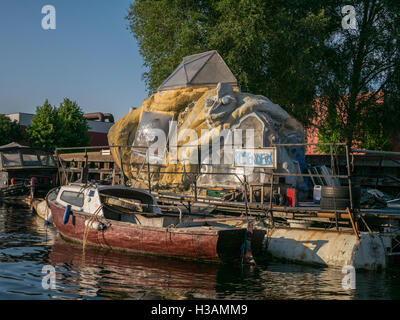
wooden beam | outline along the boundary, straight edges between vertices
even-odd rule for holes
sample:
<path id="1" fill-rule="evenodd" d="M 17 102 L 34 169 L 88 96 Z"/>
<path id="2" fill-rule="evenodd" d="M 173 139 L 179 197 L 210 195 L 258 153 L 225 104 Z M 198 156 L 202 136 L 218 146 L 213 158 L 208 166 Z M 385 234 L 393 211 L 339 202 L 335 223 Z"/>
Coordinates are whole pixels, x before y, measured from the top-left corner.
<path id="1" fill-rule="evenodd" d="M 353 230 L 356 236 L 358 241 L 360 241 L 359 234 L 358 235 L 358 230 L 357 230 L 353 219 L 352 214 L 349 209 L 348 207 L 346 210 L 347 211 L 350 218 L 351 223 L 353 228 Z"/>

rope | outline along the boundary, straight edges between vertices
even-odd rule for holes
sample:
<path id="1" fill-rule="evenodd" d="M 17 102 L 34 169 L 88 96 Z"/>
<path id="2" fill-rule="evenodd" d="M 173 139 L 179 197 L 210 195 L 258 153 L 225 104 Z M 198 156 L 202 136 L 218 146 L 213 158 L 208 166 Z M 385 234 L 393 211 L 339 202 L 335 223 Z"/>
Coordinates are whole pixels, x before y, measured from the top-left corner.
<path id="1" fill-rule="evenodd" d="M 91 226 L 96 220 L 99 222 L 100 222 L 98 218 L 98 214 L 103 207 L 103 205 L 100 205 L 93 214 L 93 215 L 90 216 L 88 220 L 85 220 L 85 227 L 82 242 L 83 247 L 81 248 L 83 249 L 82 262 L 83 266 L 85 263 L 85 249 L 89 232 L 89 230 Z"/>

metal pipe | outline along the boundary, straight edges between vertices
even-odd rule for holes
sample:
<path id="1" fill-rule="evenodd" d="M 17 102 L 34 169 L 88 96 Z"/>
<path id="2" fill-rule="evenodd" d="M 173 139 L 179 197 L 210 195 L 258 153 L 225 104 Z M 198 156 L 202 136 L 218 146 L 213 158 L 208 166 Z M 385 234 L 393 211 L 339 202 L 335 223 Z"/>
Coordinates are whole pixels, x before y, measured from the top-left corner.
<path id="1" fill-rule="evenodd" d="M 148 177 L 148 185 L 149 193 L 151 194 L 152 189 L 151 186 L 151 176 L 150 167 L 149 158 L 147 163 Z"/>
<path id="2" fill-rule="evenodd" d="M 333 152 L 333 146 L 331 143 L 330 147 L 330 151 L 331 163 L 331 167 L 332 173 L 334 176 L 336 172 L 335 171 L 334 161 Z"/>
<path id="3" fill-rule="evenodd" d="M 69 147 L 57 148 L 57 150 L 71 150 L 87 149 L 118 148 L 118 147 L 125 148 L 133 148 L 144 149 L 148 149 L 148 147 L 142 146 L 137 146 L 117 145 L 108 145 L 104 146 L 96 146 L 76 147 Z M 276 144 L 272 146 L 298 146 L 317 145 L 330 145 L 333 143 L 305 143 L 301 144 L 297 143 L 298 144 Z M 177 148 L 186 148 L 190 147 L 195 148 L 193 147 L 198 147 L 198 145 L 185 145 L 183 146 L 177 146 Z M 345 145 L 345 143 L 335 143 L 332 145 Z M 252 148 L 246 148 L 249 149 L 263 149 L 265 148 L 254 147 Z"/>
<path id="4" fill-rule="evenodd" d="M 351 152 L 354 153 L 363 153 L 368 154 L 385 155 L 389 155 L 400 156 L 400 152 L 391 152 L 387 151 L 371 150 L 367 150 L 351 149 Z"/>
<path id="5" fill-rule="evenodd" d="M 349 157 L 349 145 L 347 145 L 345 146 L 346 154 L 346 160 L 348 179 L 349 189 L 350 203 L 351 209 L 350 207 L 351 213 L 352 215 L 354 207 L 352 193 L 352 186 L 351 175 Z"/>
<path id="6" fill-rule="evenodd" d="M 317 217 L 324 218 L 332 218 L 337 219 L 335 218 L 342 219 L 346 219 L 348 220 L 350 218 L 348 214 L 342 213 L 333 213 L 319 212 L 318 214 L 317 212 Z"/>
<path id="7" fill-rule="evenodd" d="M 82 115 L 88 120 L 99 120 L 100 122 L 104 122 L 104 118 L 105 118 L 103 113 L 99 112 L 94 112 L 96 113 L 89 113 Z"/>
<path id="8" fill-rule="evenodd" d="M 318 145 L 333 145 L 344 146 L 347 144 L 345 143 L 295 143 L 291 144 L 287 143 L 288 144 L 273 144 L 270 146 L 301 146 Z"/>
<path id="9" fill-rule="evenodd" d="M 104 119 L 108 119 L 110 123 L 114 123 L 114 116 L 110 113 L 104 113 Z"/>

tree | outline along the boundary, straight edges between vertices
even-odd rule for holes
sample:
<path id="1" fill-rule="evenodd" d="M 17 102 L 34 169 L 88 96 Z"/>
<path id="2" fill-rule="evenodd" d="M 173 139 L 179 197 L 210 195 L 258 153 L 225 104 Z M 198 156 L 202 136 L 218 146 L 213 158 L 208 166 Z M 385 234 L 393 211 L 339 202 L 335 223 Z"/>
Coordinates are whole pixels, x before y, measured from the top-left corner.
<path id="1" fill-rule="evenodd" d="M 4 145 L 13 142 L 23 142 L 24 140 L 24 132 L 21 126 L 15 121 L 11 121 L 8 117 L 3 114 L 0 114 L 0 145 Z"/>
<path id="2" fill-rule="evenodd" d="M 394 105 L 390 102 L 399 93 L 391 79 L 395 79 L 396 67 L 400 58 L 399 44 L 400 36 L 398 24 L 399 20 L 399 5 L 390 0 L 358 0 L 347 3 L 354 6 L 356 15 L 356 29 L 345 29 L 339 26 L 331 35 L 327 44 L 325 66 L 326 73 L 319 86 L 322 104 L 326 107 L 325 114 L 318 123 L 320 138 L 324 141 L 340 141 L 366 149 L 390 149 L 390 132 L 399 127 L 398 123 L 393 123 L 390 118 L 400 114 L 394 110 Z M 339 1 L 330 10 L 340 17 L 341 2 Z"/>
<path id="3" fill-rule="evenodd" d="M 82 146 L 86 146 L 89 142 L 89 138 L 88 131 L 89 127 L 86 118 L 82 115 L 84 114 L 80 107 L 77 104 L 77 103 L 65 98 L 58 108 L 59 128 L 59 136 L 58 145 L 63 147 Z"/>
<path id="4" fill-rule="evenodd" d="M 58 108 L 54 107 L 46 100 L 43 106 L 38 106 L 31 125 L 27 130 L 28 136 L 31 144 L 35 146 L 47 148 L 52 150 L 58 147 L 86 146 L 89 140 L 88 131 L 88 125 L 86 120 L 83 116 L 83 112 L 76 102 L 72 102 L 67 98 L 65 98 Z"/>
<path id="5" fill-rule="evenodd" d="M 356 0 L 345 2 L 341 0 L 309 1 L 287 0 L 223 0 L 219 1 L 205 0 L 201 1 L 187 0 L 136 0 L 131 4 L 127 17 L 130 30 L 138 42 L 141 55 L 148 70 L 143 76 L 150 93 L 154 92 L 161 83 L 175 68 L 184 56 L 215 49 L 219 52 L 238 79 L 242 90 L 264 95 L 280 105 L 307 127 L 316 126 L 323 141 L 340 141 L 350 143 L 358 141 L 361 147 L 384 149 L 390 148 L 389 132 L 399 128 L 390 117 L 399 98 L 399 87 L 396 83 L 399 72 L 399 5 L 397 0 Z M 354 5 L 358 29 L 343 29 L 342 24 L 343 15 L 341 11 L 345 5 Z M 317 114 L 314 105 L 316 98 L 326 108 L 324 116 Z"/>
<path id="6" fill-rule="evenodd" d="M 323 47 L 324 35 L 330 26 L 329 21 L 319 1 L 275 0 L 268 1 L 260 0 L 233 0 L 211 1 L 163 0 L 155 2 L 148 0 L 136 0 L 130 7 L 127 17 L 131 31 L 138 42 L 140 52 L 144 59 L 144 65 L 149 69 L 143 76 L 149 92 L 153 93 L 165 78 L 172 72 L 185 56 L 214 49 L 219 52 L 238 79 L 242 90 L 267 96 L 287 110 L 305 124 L 309 124 L 312 112 L 311 104 L 316 94 L 316 86 L 320 71 L 317 67 L 323 55 Z"/>
<path id="7" fill-rule="evenodd" d="M 36 113 L 31 122 L 31 126 L 27 128 L 27 132 L 29 140 L 32 146 L 42 147 L 49 149 L 53 149 L 57 146 L 56 142 L 58 138 L 58 119 L 57 110 L 46 100 L 43 105 L 36 108 Z"/>

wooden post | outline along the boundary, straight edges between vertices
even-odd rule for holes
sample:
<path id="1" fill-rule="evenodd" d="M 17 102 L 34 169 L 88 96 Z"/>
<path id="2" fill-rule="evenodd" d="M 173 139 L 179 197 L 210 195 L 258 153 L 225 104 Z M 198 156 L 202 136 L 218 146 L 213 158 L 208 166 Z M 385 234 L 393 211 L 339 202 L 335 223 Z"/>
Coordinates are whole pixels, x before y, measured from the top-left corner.
<path id="1" fill-rule="evenodd" d="M 112 186 L 116 185 L 115 184 L 115 173 L 116 175 L 115 171 L 115 167 L 113 168 L 112 177 Z"/>
<path id="2" fill-rule="evenodd" d="M 148 149 L 147 151 L 147 163 L 148 179 L 148 184 L 149 192 L 151 195 L 151 176 L 150 169 L 149 154 Z"/>
<path id="3" fill-rule="evenodd" d="M 263 203 L 264 205 L 264 190 L 265 192 L 264 187 L 264 183 L 262 183 L 261 188 L 261 201 L 260 199 L 262 205 Z"/>
<path id="4" fill-rule="evenodd" d="M 120 183 L 122 182 L 123 185 L 125 185 L 125 176 L 123 171 L 123 167 L 122 156 L 121 148 L 119 145 L 118 149 L 120 160 Z"/>
<path id="5" fill-rule="evenodd" d="M 360 215 L 360 219 L 362 220 L 368 231 L 371 237 L 374 238 L 373 232 L 372 231 L 362 216 L 363 215 Z"/>
<path id="6" fill-rule="evenodd" d="M 330 144 L 330 149 L 331 165 L 331 170 L 333 175 L 335 175 L 335 167 L 334 163 L 333 150 L 333 146 L 334 145 Z"/>
<path id="7" fill-rule="evenodd" d="M 354 232 L 356 236 L 358 241 L 360 241 L 360 240 L 359 236 L 358 231 L 354 222 L 352 212 L 351 213 L 348 207 L 346 210 L 349 216 L 353 229 Z"/>
<path id="8" fill-rule="evenodd" d="M 273 190 L 274 174 L 274 172 L 273 171 L 271 176 L 270 191 L 270 196 L 269 211 L 271 218 L 272 226 L 274 226 L 274 220 L 272 210 L 272 206 Z"/>
<path id="9" fill-rule="evenodd" d="M 200 175 L 201 171 L 201 161 L 202 163 L 201 156 L 201 151 L 200 144 L 197 145 L 198 159 L 198 164 L 197 168 L 198 168 L 196 176 L 195 174 L 194 189 L 194 193 L 195 201 L 197 201 L 198 194 L 197 185 L 197 180 Z"/>
<path id="10" fill-rule="evenodd" d="M 350 204 L 351 206 L 350 209 L 352 213 L 354 208 L 352 193 L 352 186 L 351 175 L 349 157 L 349 145 L 347 145 L 345 146 L 346 150 L 346 160 L 347 172 L 349 188 Z"/>
<path id="11" fill-rule="evenodd" d="M 247 182 L 246 175 L 244 175 L 244 192 L 245 206 L 246 218 L 248 215 L 248 206 L 247 189 Z"/>

